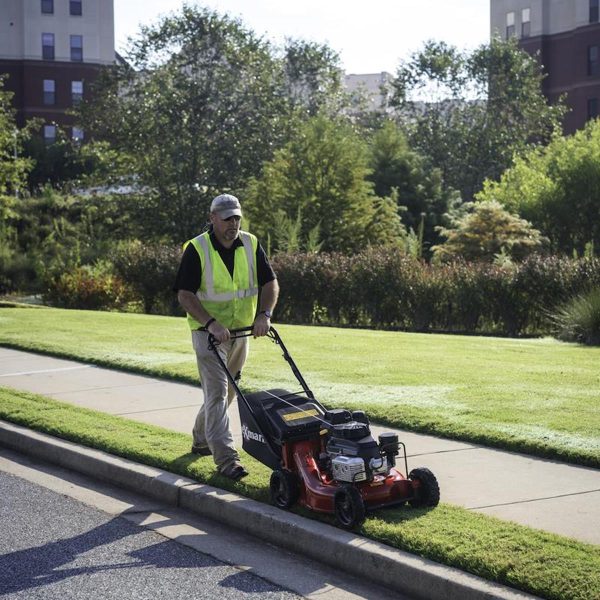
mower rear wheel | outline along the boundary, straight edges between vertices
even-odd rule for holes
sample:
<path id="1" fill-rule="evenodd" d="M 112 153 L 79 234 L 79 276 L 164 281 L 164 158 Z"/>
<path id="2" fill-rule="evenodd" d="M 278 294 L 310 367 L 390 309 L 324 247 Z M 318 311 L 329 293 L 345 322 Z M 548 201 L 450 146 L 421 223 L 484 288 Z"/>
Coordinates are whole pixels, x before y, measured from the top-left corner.
<path id="1" fill-rule="evenodd" d="M 270 495 L 272 503 L 276 506 L 283 509 L 287 509 L 295 504 L 299 496 L 299 485 L 297 476 L 289 470 L 274 470 L 270 479 Z"/>
<path id="2" fill-rule="evenodd" d="M 334 509 L 337 522 L 340 526 L 346 529 L 351 529 L 358 526 L 364 522 L 366 514 L 366 510 L 364 502 L 357 488 L 352 485 L 347 484 L 341 486 L 336 492 L 334 496 Z"/>
<path id="3" fill-rule="evenodd" d="M 422 507 L 434 507 L 439 504 L 440 496 L 439 484 L 435 476 L 428 468 L 421 467 L 411 470 L 408 478 L 413 481 L 418 482 L 418 486 L 414 490 L 414 497 L 409 500 L 410 505 L 415 508 Z"/>

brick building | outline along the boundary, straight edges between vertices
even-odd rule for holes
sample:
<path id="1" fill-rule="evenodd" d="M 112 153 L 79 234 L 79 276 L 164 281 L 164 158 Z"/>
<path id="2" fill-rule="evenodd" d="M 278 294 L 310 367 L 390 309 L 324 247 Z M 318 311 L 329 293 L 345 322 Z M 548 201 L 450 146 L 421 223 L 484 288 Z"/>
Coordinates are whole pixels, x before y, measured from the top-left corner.
<path id="1" fill-rule="evenodd" d="M 522 48 L 531 54 L 538 53 L 547 75 L 542 90 L 551 102 L 565 93 L 567 103 L 571 110 L 564 119 L 564 131 L 569 134 L 583 127 L 589 119 L 598 116 L 600 93 L 600 41 L 599 0 L 491 0 L 491 35 L 499 35 L 504 39 L 513 36 L 517 37 Z"/>
<path id="2" fill-rule="evenodd" d="M 28 118 L 38 117 L 44 120 L 43 135 L 48 143 L 56 137 L 56 125 L 60 126 L 77 139 L 84 138 L 84 132 L 73 126 L 73 118 L 65 113 L 89 93 L 89 85 L 95 78 L 102 67 L 115 63 L 114 32 L 114 13 L 113 0 L 0 0 L 0 73 L 5 75 L 4 89 L 14 93 L 13 104 L 17 111 L 17 125 L 22 126 Z"/>

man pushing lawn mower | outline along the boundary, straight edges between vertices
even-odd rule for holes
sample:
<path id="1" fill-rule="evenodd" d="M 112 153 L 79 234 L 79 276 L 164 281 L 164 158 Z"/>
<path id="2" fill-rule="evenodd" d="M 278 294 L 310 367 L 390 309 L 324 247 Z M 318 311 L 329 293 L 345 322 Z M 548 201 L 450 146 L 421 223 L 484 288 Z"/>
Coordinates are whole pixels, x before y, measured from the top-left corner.
<path id="1" fill-rule="evenodd" d="M 178 295 L 178 299 L 187 314 L 204 395 L 204 403 L 197 416 L 193 430 L 193 453 L 206 456 L 212 455 L 220 474 L 236 481 L 249 474 L 241 464 L 229 426 L 228 407 L 237 394 L 235 388 L 228 380 L 227 370 L 239 378 L 248 354 L 248 337 L 232 338 L 230 330 L 250 327 L 253 335 L 260 338 L 269 332 L 271 315 L 276 303 L 279 289 L 276 277 L 263 249 L 254 235 L 240 230 L 242 213 L 239 201 L 234 195 L 222 194 L 213 199 L 210 209 L 210 229 L 186 243 L 174 288 Z M 217 354 L 209 348 L 209 335 L 219 344 Z M 257 313 L 260 288 L 260 309 Z"/>
<path id="2" fill-rule="evenodd" d="M 211 230 L 187 242 L 177 278 L 178 299 L 187 313 L 205 398 L 194 427 L 192 452 L 202 455 L 212 455 L 220 473 L 235 481 L 247 475 L 233 442 L 227 410 L 234 397 L 238 399 L 244 450 L 273 470 L 270 482 L 271 501 L 279 508 L 289 508 L 297 503 L 317 512 L 334 514 L 339 525 L 348 529 L 361 524 L 368 510 L 408 503 L 416 507 L 435 507 L 439 502 L 440 494 L 436 477 L 426 468 L 413 469 L 409 474 L 405 447 L 394 433 L 382 433 L 377 442 L 371 435 L 368 418 L 362 411 L 326 410 L 315 398 L 270 321 L 278 296 L 278 283 L 264 252 L 253 235 L 240 231 L 241 207 L 236 197 L 221 194 L 211 204 Z M 282 351 L 302 389 L 296 393 L 274 388 L 245 395 L 237 384 L 248 353 L 248 336 L 257 337 L 268 336 Z M 402 449 L 403 470 L 396 468 L 396 458 Z M 259 286 L 261 288 L 260 309 L 257 314 Z"/>

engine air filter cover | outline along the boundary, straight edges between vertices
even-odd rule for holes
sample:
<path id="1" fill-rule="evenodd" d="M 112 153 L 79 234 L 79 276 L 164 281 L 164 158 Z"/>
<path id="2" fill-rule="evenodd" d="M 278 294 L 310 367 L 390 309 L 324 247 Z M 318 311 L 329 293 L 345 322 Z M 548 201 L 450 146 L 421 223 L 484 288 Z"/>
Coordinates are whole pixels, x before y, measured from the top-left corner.
<path id="1" fill-rule="evenodd" d="M 367 479 L 367 475 L 364 462 L 360 457 L 338 456 L 331 460 L 332 470 L 332 475 L 336 481 L 352 482 L 363 481 Z"/>

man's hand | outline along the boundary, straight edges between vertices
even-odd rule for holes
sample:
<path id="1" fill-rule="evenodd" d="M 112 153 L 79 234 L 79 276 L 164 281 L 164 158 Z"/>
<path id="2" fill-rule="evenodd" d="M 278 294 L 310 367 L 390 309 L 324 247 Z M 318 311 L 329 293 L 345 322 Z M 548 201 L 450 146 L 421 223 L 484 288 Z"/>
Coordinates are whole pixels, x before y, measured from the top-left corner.
<path id="1" fill-rule="evenodd" d="M 254 337 L 260 337 L 265 336 L 269 332 L 270 326 L 270 320 L 264 313 L 260 313 L 255 319 L 252 332 Z"/>
<path id="2" fill-rule="evenodd" d="M 214 320 L 210 324 L 207 329 L 208 332 L 212 334 L 217 341 L 221 343 L 227 342 L 230 338 L 230 331 L 226 328 L 221 325 L 218 321 Z"/>

